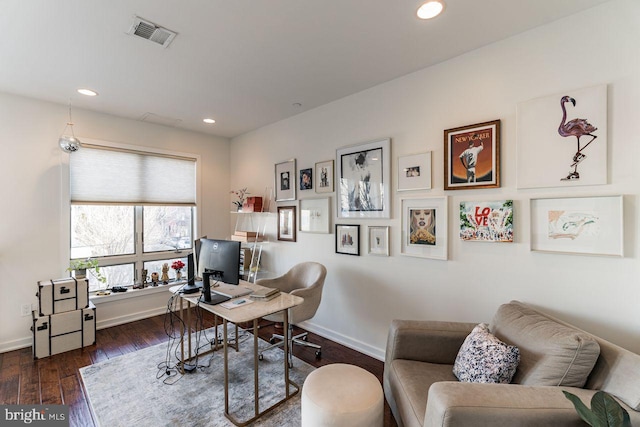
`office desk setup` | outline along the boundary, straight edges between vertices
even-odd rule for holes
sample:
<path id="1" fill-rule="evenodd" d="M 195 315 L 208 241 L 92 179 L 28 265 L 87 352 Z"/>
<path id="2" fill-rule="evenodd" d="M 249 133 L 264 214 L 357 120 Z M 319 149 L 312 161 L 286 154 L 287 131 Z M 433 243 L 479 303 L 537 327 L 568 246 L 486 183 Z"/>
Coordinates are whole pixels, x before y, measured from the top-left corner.
<path id="1" fill-rule="evenodd" d="M 215 318 L 216 337 L 217 335 L 217 317 L 222 318 L 223 334 L 222 344 L 224 357 L 224 386 L 225 404 L 224 413 L 227 418 L 237 426 L 245 426 L 271 411 L 297 394 L 301 388 L 289 378 L 288 354 L 290 350 L 288 343 L 288 309 L 303 303 L 303 298 L 285 293 L 281 293 L 279 297 L 266 301 L 255 301 L 249 304 L 240 305 L 231 309 L 226 308 L 219 304 L 215 305 L 210 305 L 199 303 L 200 294 L 183 294 L 179 293 L 181 286 L 173 286 L 168 290 L 180 297 L 179 308 L 181 317 L 184 321 L 181 331 L 181 370 L 196 356 L 192 353 L 191 338 L 192 328 L 190 310 L 191 306 L 195 305 L 214 314 Z M 253 322 L 254 350 L 254 416 L 242 422 L 230 413 L 229 407 L 228 322 L 232 322 L 236 328 L 235 350 L 239 351 L 237 328 L 238 323 Z M 285 391 L 285 397 L 260 412 L 259 403 L 259 391 L 258 320 L 262 317 L 283 311 L 284 319 L 283 329 L 284 339 L 284 356 L 283 360 Z M 249 282 L 240 281 L 240 285 L 256 291 L 266 288 Z M 211 351 L 218 349 L 220 344 L 216 343 Z M 248 295 L 237 299 L 248 299 Z M 186 317 L 184 307 L 184 302 L 186 302 Z M 290 390 L 290 385 L 294 386 L 295 390 Z M 188 347 L 185 355 L 185 343 Z M 233 303 L 234 299 L 228 302 Z M 187 336 L 185 342 L 185 332 Z"/>

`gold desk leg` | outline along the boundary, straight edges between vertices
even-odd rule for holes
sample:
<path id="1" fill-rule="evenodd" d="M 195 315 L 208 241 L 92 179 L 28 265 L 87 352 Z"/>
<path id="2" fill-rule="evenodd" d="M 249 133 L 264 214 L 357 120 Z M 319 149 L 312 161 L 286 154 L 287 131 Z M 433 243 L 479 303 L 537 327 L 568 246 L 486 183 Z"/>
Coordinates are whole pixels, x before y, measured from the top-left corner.
<path id="1" fill-rule="evenodd" d="M 185 331 L 185 327 L 184 322 L 181 322 L 181 338 L 180 342 L 181 346 L 181 355 L 180 372 L 184 375 L 185 373 L 184 362 L 185 364 L 184 345 Z M 183 299 L 184 298 L 180 297 L 180 302 L 179 306 L 180 310 L 180 319 L 184 319 L 183 306 Z"/>
<path id="2" fill-rule="evenodd" d="M 227 319 L 223 317 L 223 338 L 224 360 L 224 383 L 225 405 L 225 414 L 229 414 L 229 400 L 228 367 L 228 356 L 227 323 Z"/>
<path id="3" fill-rule="evenodd" d="M 292 351 L 289 347 L 289 339 L 288 316 L 288 310 L 283 310 L 283 335 L 284 343 L 283 341 L 284 357 L 284 364 L 285 380 L 286 396 L 287 400 L 290 396 L 289 381 L 289 351 Z"/>
<path id="4" fill-rule="evenodd" d="M 262 411 L 259 411 L 258 355 L 258 319 L 254 319 L 253 329 L 254 339 L 254 390 L 255 402 L 254 400 L 255 415 L 251 418 L 241 422 L 229 413 L 228 382 L 228 359 L 226 335 L 227 320 L 224 320 L 224 363 L 224 371 L 225 377 L 224 381 L 225 389 L 225 416 L 235 425 L 239 427 L 247 426 L 259 418 L 275 409 L 297 394 L 300 390 L 300 386 L 289 379 L 288 353 L 289 349 L 288 342 L 288 310 L 284 310 L 284 317 L 283 332 L 285 340 L 284 345 L 284 370 L 286 392 L 284 397 L 279 401 Z M 291 393 L 290 385 L 294 386 L 295 390 Z"/>
<path id="5" fill-rule="evenodd" d="M 260 414 L 259 409 L 259 385 L 258 378 L 259 380 L 258 368 L 259 370 L 258 361 L 258 319 L 254 319 L 253 322 L 254 348 L 254 403 L 255 415 L 256 419 Z"/>

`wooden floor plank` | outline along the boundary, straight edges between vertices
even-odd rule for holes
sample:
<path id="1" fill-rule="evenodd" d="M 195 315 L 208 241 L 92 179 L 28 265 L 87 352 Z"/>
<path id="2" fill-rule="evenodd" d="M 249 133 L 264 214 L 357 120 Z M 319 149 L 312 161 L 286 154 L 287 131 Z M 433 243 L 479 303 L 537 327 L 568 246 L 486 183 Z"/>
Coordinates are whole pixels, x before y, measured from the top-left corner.
<path id="1" fill-rule="evenodd" d="M 11 352 L 3 354 L 2 364 L 0 367 L 0 403 L 5 404 L 17 404 L 19 400 L 20 384 L 19 378 L 20 376 L 20 355 L 19 350 L 15 352 Z"/>
<path id="2" fill-rule="evenodd" d="M 63 396 L 64 404 L 69 406 L 69 417 L 71 426 L 75 425 L 80 426 L 85 425 L 85 420 L 92 420 L 92 425 L 93 423 L 92 415 L 80 380 L 78 376 L 69 376 L 61 379 L 61 387 L 63 391 Z"/>
<path id="3" fill-rule="evenodd" d="M 62 392 L 57 362 L 62 359 L 58 358 L 51 358 L 50 363 L 44 364 L 46 363 L 39 364 L 40 384 L 41 404 L 63 404 Z"/>

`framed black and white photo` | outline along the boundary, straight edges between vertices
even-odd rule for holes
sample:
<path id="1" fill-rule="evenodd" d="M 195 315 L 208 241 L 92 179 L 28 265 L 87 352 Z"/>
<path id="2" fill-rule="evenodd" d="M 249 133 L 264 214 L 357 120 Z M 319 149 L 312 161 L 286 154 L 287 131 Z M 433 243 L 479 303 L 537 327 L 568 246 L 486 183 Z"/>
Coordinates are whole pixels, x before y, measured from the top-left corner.
<path id="1" fill-rule="evenodd" d="M 389 256 L 389 226 L 368 226 L 368 254 L 371 255 L 385 256 Z"/>
<path id="2" fill-rule="evenodd" d="M 278 217 L 277 232 L 277 236 L 278 240 L 283 241 L 287 241 L 296 242 L 296 206 L 279 206 L 277 209 Z"/>
<path id="3" fill-rule="evenodd" d="M 330 211 L 329 207 L 330 201 L 330 197 L 314 199 L 306 199 L 300 200 L 300 218 L 299 223 L 301 232 L 318 233 L 330 233 Z"/>
<path id="4" fill-rule="evenodd" d="M 296 179 L 295 175 L 296 169 L 296 159 L 292 159 L 287 161 L 279 163 L 275 165 L 275 201 L 287 201 L 296 199 Z"/>
<path id="5" fill-rule="evenodd" d="M 398 158 L 398 191 L 415 190 L 426 190 L 431 189 L 431 152 L 403 156 Z"/>
<path id="6" fill-rule="evenodd" d="M 336 161 L 338 170 L 337 179 L 337 213 L 339 218 L 390 218 L 391 207 L 390 198 L 390 138 L 337 149 Z"/>
<path id="7" fill-rule="evenodd" d="M 334 191 L 334 160 L 330 160 L 326 161 L 315 163 L 315 175 L 316 179 L 315 190 L 316 193 L 329 193 Z"/>
<path id="8" fill-rule="evenodd" d="M 336 224 L 336 240 L 335 245 L 336 249 L 336 253 L 359 256 L 360 255 L 359 242 L 359 225 L 354 225 Z"/>
<path id="9" fill-rule="evenodd" d="M 313 168 L 307 168 L 299 170 L 299 186 L 300 190 L 311 190 L 313 187 Z"/>

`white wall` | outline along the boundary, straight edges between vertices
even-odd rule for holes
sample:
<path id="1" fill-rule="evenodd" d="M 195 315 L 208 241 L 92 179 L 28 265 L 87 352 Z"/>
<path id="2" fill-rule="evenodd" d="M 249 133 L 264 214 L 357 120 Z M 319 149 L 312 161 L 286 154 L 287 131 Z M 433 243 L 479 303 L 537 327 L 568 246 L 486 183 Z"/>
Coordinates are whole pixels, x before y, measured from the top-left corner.
<path id="1" fill-rule="evenodd" d="M 31 345 L 30 331 L 31 319 L 20 315 L 20 305 L 30 303 L 36 306 L 37 281 L 68 276 L 67 268 L 69 256 L 69 207 L 67 182 L 65 178 L 69 155 L 58 149 L 57 140 L 68 118 L 68 110 L 66 106 L 0 93 L 0 146 L 2 153 L 0 196 L 2 203 L 0 224 L 0 351 Z M 199 155 L 201 161 L 200 228 L 197 233 L 224 238 L 228 233 L 229 209 L 229 141 L 225 138 L 218 138 L 143 122 L 128 120 L 84 110 L 74 109 L 75 132 L 79 139 L 88 138 L 195 154 Z M 98 305 L 98 326 L 105 326 L 164 312 L 169 294 L 165 292 Z"/>
<path id="2" fill-rule="evenodd" d="M 299 168 L 314 167 L 314 163 L 335 158 L 336 148 L 386 137 L 392 138 L 392 188 L 396 189 L 397 156 L 433 150 L 433 190 L 412 195 L 449 196 L 449 261 L 440 261 L 400 256 L 400 196 L 394 191 L 391 220 L 338 221 L 361 224 L 361 236 L 366 234 L 366 225 L 391 225 L 391 256 L 387 258 L 367 256 L 364 246 L 360 257 L 334 254 L 334 234 L 324 235 L 298 233 L 297 243 L 270 242 L 264 267 L 280 274 L 299 261 L 318 260 L 329 268 L 322 304 L 315 318 L 306 324 L 310 329 L 380 358 L 383 354 L 389 322 L 394 318 L 472 321 L 489 321 L 498 306 L 515 298 L 527 302 L 636 352 L 640 352 L 639 214 L 637 206 L 640 189 L 638 122 L 640 111 L 640 2 L 632 0 L 614 1 L 373 88 L 231 140 L 231 188 L 247 187 L 259 194 L 266 184 L 273 182 L 274 164 L 295 157 Z M 516 104 L 524 100 L 603 83 L 608 83 L 609 145 L 609 184 L 603 186 L 516 190 Z M 529 199 L 537 197 L 625 194 L 625 255 L 624 259 L 536 253 L 529 252 Z M 496 119 L 502 120 L 502 186 L 498 189 L 443 192 L 443 129 Z M 486 244 L 459 241 L 456 231 L 459 226 L 457 206 L 463 200 L 515 199 L 515 242 L 511 244 Z M 298 199 L 318 197 L 313 191 L 298 192 Z M 331 200 L 335 223 L 335 192 Z"/>

